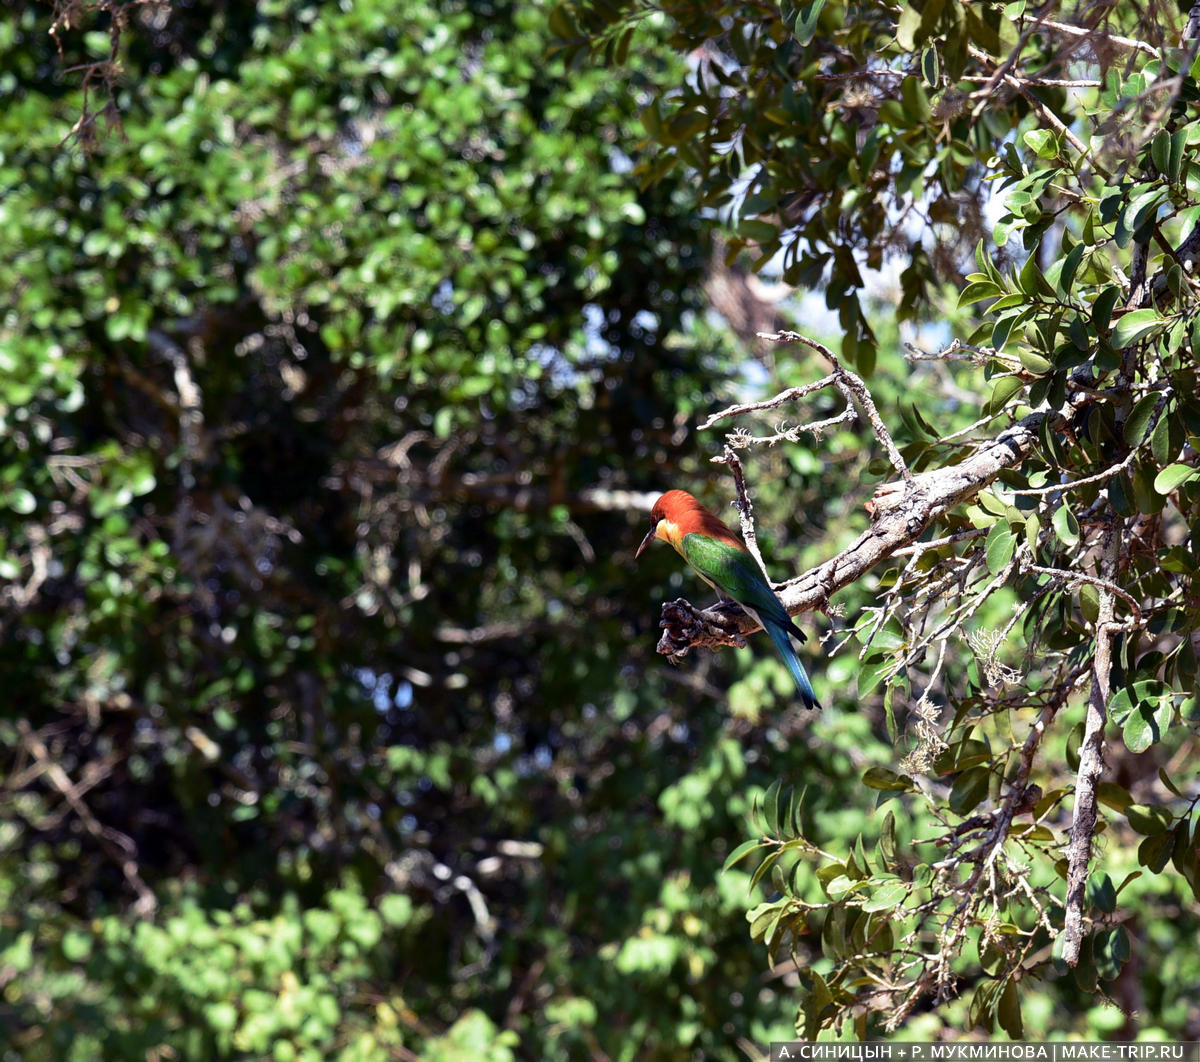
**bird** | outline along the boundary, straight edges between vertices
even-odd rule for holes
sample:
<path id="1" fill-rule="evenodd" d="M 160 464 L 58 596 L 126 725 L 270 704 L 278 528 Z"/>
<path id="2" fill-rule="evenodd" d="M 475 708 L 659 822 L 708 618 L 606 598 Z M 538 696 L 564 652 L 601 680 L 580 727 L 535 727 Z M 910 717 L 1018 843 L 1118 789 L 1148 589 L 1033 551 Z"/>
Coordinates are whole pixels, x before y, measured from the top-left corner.
<path id="1" fill-rule="evenodd" d="M 795 624 L 740 537 L 713 513 L 685 491 L 676 489 L 662 494 L 653 505 L 650 515 L 652 527 L 636 551 L 635 560 L 657 539 L 668 542 L 700 576 L 724 599 L 733 599 L 764 628 L 795 682 L 801 698 L 808 709 L 820 709 L 809 678 L 792 645 L 789 635 L 805 642 L 806 636 Z"/>

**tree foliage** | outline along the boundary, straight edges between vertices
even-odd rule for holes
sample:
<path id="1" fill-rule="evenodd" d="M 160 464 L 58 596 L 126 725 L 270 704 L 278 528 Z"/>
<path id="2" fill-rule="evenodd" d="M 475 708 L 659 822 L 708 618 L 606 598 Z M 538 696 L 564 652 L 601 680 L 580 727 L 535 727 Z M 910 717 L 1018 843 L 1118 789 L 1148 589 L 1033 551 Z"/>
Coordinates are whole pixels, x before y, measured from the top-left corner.
<path id="1" fill-rule="evenodd" d="M 686 169 L 739 234 L 729 247 L 790 283 L 821 289 L 842 325 L 841 358 L 871 376 L 880 350 L 863 297 L 873 271 L 894 270 L 899 319 L 919 323 L 945 315 L 958 337 L 909 347 L 909 403 L 880 402 L 881 420 L 845 390 L 846 369 L 826 350 L 832 374 L 763 402 L 733 406 L 722 418 L 787 406 L 836 386 L 874 425 L 885 483 L 869 501 L 873 523 L 835 557 L 788 582 L 783 597 L 793 611 L 824 606 L 836 590 L 849 621 L 837 651 L 857 655 L 859 696 L 881 699 L 897 756 L 861 776 L 881 801 L 871 830 L 848 840 L 772 790 L 753 838 L 736 851 L 773 890 L 750 914 L 752 935 L 801 968 L 799 1030 L 894 1031 L 921 1005 L 967 995 L 966 1022 L 1021 1035 L 1023 1002 L 1041 998 L 1037 982 L 1122 996 L 1130 1029 L 1147 997 L 1126 964 L 1145 942 L 1128 923 L 1149 891 L 1170 890 L 1194 923 L 1200 891 L 1200 796 L 1187 772 L 1197 738 L 1196 648 L 1200 497 L 1196 263 L 1200 198 L 1197 33 L 1190 19 L 1162 5 L 1091 8 L 1068 17 L 1021 2 L 886 4 L 607 4 L 582 0 L 565 8 L 556 29 L 568 54 L 608 42 L 614 62 L 638 26 L 694 60 L 687 77 L 660 92 L 643 117 L 655 153 L 642 167 L 646 181 Z M 663 652 L 734 643 L 750 624 L 675 603 L 664 608 Z M 801 423 L 766 439 L 734 427 L 731 447 L 798 442 L 807 426 Z M 776 339 L 820 345 L 789 331 Z"/>
<path id="2" fill-rule="evenodd" d="M 11 299 L 0 320 L 0 630 L 0 758 L 0 1051 L 13 1058 L 736 1058 L 785 1035 L 943 1035 L 976 1027 L 1197 1037 L 1198 915 L 1195 669 L 1198 408 L 1193 341 L 1197 193 L 1194 40 L 1175 11 L 1127 4 L 1060 21 L 1020 4 L 654 5 L 276 0 L 206 5 L 24 0 L 0 15 L 0 280 Z M 734 609 L 697 609 L 669 550 L 631 566 L 653 492 L 672 485 L 741 504 L 791 607 L 826 637 L 812 669 L 826 714 L 796 713 L 789 678 L 767 651 L 691 653 L 673 669 L 651 652 L 660 601 L 666 652 L 737 644 L 749 624 Z M 838 325 L 810 328 L 814 299 L 774 307 L 751 269 L 822 293 Z M 803 328 L 750 350 L 745 335 L 784 323 Z"/>
<path id="3" fill-rule="evenodd" d="M 0 838 L 0 1054 L 36 1059 L 116 1057 L 496 1058 L 603 1052 L 612 1058 L 731 1054 L 735 1040 L 788 1031 L 787 1003 L 768 985 L 742 929 L 742 879 L 715 873 L 768 771 L 761 755 L 705 688 L 727 685 L 730 660 L 687 684 L 656 666 L 647 635 L 673 567 L 663 561 L 632 580 L 633 509 L 664 474 L 707 475 L 685 419 L 728 389 L 728 334 L 705 317 L 710 234 L 683 179 L 640 191 L 628 153 L 638 137 L 634 92 L 675 62 L 640 51 L 620 84 L 601 69 L 569 76 L 548 51 L 547 6 L 525 3 L 77 4 L 51 37 L 52 6 L 30 0 L 0 15 L 0 281 L 10 297 L 0 319 L 3 599 Z M 124 18 L 110 108 L 99 71 L 84 99 L 81 72 L 111 55 L 115 17 Z M 754 673 L 747 711 L 774 699 L 771 666 Z M 794 766 L 811 754 L 781 748 Z"/>

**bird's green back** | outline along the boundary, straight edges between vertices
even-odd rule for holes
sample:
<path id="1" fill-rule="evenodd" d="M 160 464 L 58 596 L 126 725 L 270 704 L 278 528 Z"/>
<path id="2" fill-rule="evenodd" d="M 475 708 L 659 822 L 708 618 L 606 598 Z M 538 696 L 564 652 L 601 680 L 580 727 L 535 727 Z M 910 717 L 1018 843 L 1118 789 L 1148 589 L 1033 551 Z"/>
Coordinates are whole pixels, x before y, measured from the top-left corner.
<path id="1" fill-rule="evenodd" d="M 786 626 L 791 626 L 790 617 L 772 590 L 765 577 L 748 551 L 721 540 L 698 533 L 683 535 L 680 552 L 689 565 L 718 590 L 734 600 Z"/>

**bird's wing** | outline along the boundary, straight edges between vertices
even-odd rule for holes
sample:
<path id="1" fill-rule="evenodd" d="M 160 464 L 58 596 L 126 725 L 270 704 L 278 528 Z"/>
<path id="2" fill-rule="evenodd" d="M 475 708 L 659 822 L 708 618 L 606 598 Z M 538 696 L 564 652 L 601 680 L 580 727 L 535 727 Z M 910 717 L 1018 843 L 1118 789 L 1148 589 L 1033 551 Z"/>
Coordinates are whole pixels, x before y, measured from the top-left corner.
<path id="1" fill-rule="evenodd" d="M 776 622 L 802 641 L 806 637 L 795 625 L 748 551 L 741 547 L 698 533 L 683 536 L 680 551 L 689 565 L 718 590 L 739 603 L 758 618 L 760 623 L 765 619 Z"/>

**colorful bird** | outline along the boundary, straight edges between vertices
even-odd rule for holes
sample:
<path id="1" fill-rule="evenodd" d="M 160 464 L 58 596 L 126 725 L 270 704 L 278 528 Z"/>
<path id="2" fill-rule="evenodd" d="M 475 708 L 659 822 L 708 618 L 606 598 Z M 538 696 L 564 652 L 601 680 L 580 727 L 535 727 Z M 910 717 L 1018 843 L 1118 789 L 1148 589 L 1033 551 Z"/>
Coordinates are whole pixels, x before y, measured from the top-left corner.
<path id="1" fill-rule="evenodd" d="M 671 490 L 661 496 L 650 511 L 652 527 L 634 555 L 639 558 L 655 538 L 669 542 L 692 568 L 724 598 L 733 599 L 764 628 L 792 676 L 806 707 L 820 708 L 810 681 L 789 639 L 792 634 L 802 642 L 806 640 L 804 633 L 797 628 L 742 540 L 715 515 L 684 490 Z"/>

